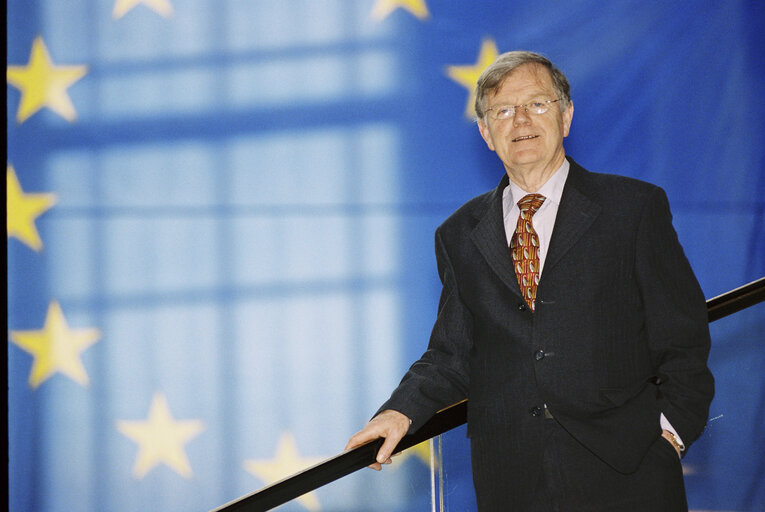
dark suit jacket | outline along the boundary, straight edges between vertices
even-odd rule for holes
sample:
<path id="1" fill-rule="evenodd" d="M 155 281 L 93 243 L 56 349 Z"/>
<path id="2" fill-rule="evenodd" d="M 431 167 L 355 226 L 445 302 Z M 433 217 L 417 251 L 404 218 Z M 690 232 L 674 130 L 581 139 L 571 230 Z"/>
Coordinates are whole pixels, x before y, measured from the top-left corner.
<path id="1" fill-rule="evenodd" d="M 443 284 L 438 313 L 427 352 L 413 365 L 382 409 L 396 409 L 413 420 L 412 432 L 439 409 L 468 397 L 468 435 L 471 439 L 474 479 L 494 482 L 498 488 L 521 499 L 526 489 L 532 488 L 540 470 L 543 416 L 535 409 L 546 404 L 558 422 L 588 449 L 619 472 L 632 473 L 660 432 L 659 416 L 662 411 L 688 446 L 703 432 L 714 387 L 707 360 L 710 343 L 705 300 L 673 229 L 667 197 L 659 187 L 630 178 L 589 172 L 570 159 L 570 167 L 537 293 L 536 313 L 531 313 L 522 299 L 511 261 L 502 220 L 502 192 L 509 179 L 505 176 L 497 188 L 466 203 L 436 230 L 436 250 L 439 274 Z"/>

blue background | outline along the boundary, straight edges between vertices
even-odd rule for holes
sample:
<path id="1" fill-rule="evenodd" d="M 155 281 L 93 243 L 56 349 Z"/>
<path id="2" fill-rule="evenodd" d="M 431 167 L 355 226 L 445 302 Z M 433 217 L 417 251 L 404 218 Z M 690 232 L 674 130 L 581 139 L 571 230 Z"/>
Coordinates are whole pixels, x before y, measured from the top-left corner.
<path id="1" fill-rule="evenodd" d="M 103 337 L 81 355 L 91 383 L 85 387 L 58 373 L 34 389 L 27 384 L 32 358 L 12 342 L 8 345 L 10 506 L 17 511 L 121 510 L 207 510 L 267 484 L 243 468 L 244 461 L 273 458 L 281 434 L 291 432 L 303 457 L 333 456 L 387 396 L 407 367 L 425 349 L 440 292 L 433 253 L 433 229 L 462 202 L 497 185 L 504 169 L 464 113 L 469 91 L 448 77 L 448 66 L 475 64 L 483 41 L 493 40 L 500 52 L 523 48 L 544 53 L 569 76 L 576 113 L 565 150 L 587 169 L 626 175 L 654 182 L 667 190 L 680 239 L 708 299 L 765 275 L 765 106 L 764 11 L 757 3 L 728 0 L 716 2 L 462 2 L 426 0 L 429 16 L 422 20 L 400 7 L 381 20 L 371 17 L 375 0 L 172 0 L 174 14 L 166 18 L 142 3 L 115 20 L 112 0 L 8 1 L 8 65 L 26 65 L 34 37 L 42 36 L 55 65 L 88 65 L 88 74 L 67 89 L 79 117 L 71 124 L 47 108 L 18 124 L 19 89 L 8 85 L 8 159 L 26 193 L 56 193 L 58 203 L 35 222 L 45 246 L 37 253 L 15 238 L 8 238 L 8 330 L 41 330 L 50 301 L 58 300 L 71 328 L 98 327 Z M 718 382 L 708 428 L 683 462 L 692 510 L 765 510 L 765 311 L 762 304 L 712 325 L 713 345 L 710 364 Z M 322 510 L 425 510 L 432 499 L 426 461 L 412 456 L 381 474 L 365 471 L 316 492 Z M 164 393 L 174 418 L 202 420 L 205 429 L 184 446 L 193 472 L 188 478 L 161 463 L 139 479 L 130 473 L 139 447 L 115 428 L 117 420 L 145 420 L 153 394 Z M 446 509 L 469 509 L 472 498 L 463 431 L 445 437 Z M 302 503 L 290 503 L 283 510 L 307 510 Z"/>

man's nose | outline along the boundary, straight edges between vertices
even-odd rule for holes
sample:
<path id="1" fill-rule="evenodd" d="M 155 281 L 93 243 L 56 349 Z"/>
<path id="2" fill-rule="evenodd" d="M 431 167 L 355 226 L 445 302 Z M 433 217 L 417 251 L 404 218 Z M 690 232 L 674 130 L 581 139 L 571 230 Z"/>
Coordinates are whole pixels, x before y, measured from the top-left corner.
<path id="1" fill-rule="evenodd" d="M 515 108 L 515 112 L 513 117 L 513 121 L 515 125 L 522 125 L 530 123 L 530 116 L 525 106 L 520 106 Z"/>

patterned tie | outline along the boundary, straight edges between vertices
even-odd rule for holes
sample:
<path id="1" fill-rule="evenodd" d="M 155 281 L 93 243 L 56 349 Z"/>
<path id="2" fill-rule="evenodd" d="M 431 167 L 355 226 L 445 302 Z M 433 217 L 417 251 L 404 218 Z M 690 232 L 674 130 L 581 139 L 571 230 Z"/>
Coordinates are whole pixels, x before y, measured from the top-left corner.
<path id="1" fill-rule="evenodd" d="M 541 206 L 546 198 L 540 194 L 528 194 L 518 201 L 520 212 L 515 233 L 511 240 L 510 249 L 517 278 L 523 295 L 532 312 L 535 310 L 535 299 L 539 278 L 539 239 L 532 225 L 532 218 L 534 214 Z"/>

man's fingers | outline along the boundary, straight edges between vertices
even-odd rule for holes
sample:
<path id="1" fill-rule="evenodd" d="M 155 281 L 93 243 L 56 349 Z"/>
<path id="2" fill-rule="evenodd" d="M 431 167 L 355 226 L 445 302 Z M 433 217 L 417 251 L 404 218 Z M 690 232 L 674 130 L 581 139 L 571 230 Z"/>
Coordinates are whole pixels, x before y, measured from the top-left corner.
<path id="1" fill-rule="evenodd" d="M 393 435 L 389 435 L 385 440 L 378 452 L 376 459 L 379 463 L 383 463 L 390 460 L 392 453 L 399 441 L 400 441 L 401 437 Z"/>
<path id="2" fill-rule="evenodd" d="M 365 444 L 378 438 L 381 437 L 380 433 L 372 430 L 364 429 L 351 437 L 348 442 L 345 448 L 345 451 L 352 449 Z"/>
<path id="3" fill-rule="evenodd" d="M 372 469 L 381 470 L 381 464 L 390 464 L 392 452 L 408 430 L 410 423 L 409 418 L 399 412 L 391 410 L 386 410 L 379 414 L 374 418 L 360 431 L 351 437 L 346 445 L 345 450 L 347 451 L 382 437 L 385 439 L 376 456 L 376 462 L 370 465 Z"/>
<path id="4" fill-rule="evenodd" d="M 364 442 L 363 441 L 359 441 L 359 434 L 357 434 L 352 437 L 349 440 L 344 449 L 346 451 L 350 450 L 364 444 Z"/>

